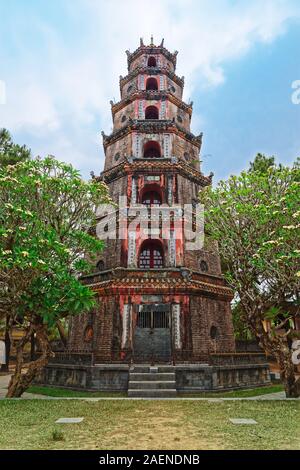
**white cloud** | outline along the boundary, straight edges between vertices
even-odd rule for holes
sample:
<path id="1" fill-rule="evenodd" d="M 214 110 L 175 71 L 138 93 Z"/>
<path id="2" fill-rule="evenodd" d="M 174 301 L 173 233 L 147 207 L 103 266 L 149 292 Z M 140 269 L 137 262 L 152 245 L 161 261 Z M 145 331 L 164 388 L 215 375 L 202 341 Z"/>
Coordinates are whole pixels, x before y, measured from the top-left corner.
<path id="1" fill-rule="evenodd" d="M 21 93 L 17 96 L 12 96 L 12 90 L 8 89 L 7 108 L 8 110 L 7 121 L 10 127 L 17 129 L 25 127 L 30 132 L 40 132 L 42 128 L 43 133 L 56 131 L 59 129 L 60 125 L 58 114 L 47 90 L 35 83 L 27 83 L 23 88 Z"/>
<path id="2" fill-rule="evenodd" d="M 45 17 L 27 12 L 30 17 L 22 19 L 29 24 L 27 32 L 38 36 L 40 48 L 22 46 L 22 38 L 18 36 L 18 27 L 14 31 L 14 42 L 20 46 L 13 68 L 8 71 L 7 84 L 7 105 L 0 107 L 0 126 L 8 127 L 11 131 L 31 135 L 32 149 L 42 154 L 52 153 L 75 164 L 87 173 L 87 169 L 100 169 L 100 138 L 95 145 L 96 131 L 104 128 L 107 133 L 112 129 L 109 99 L 119 100 L 118 78 L 120 74 L 126 75 L 126 62 L 125 49 L 133 50 L 138 47 L 140 35 L 148 43 L 152 33 L 157 44 L 165 36 L 165 46 L 171 50 L 178 49 L 178 74 L 186 77 L 185 98 L 192 98 L 197 86 L 208 87 L 221 85 L 226 78 L 226 62 L 244 56 L 254 45 L 272 41 L 285 31 L 286 21 L 300 15 L 300 8 L 298 2 L 277 0 L 254 0 L 250 2 L 226 0 L 150 0 L 111 0 L 79 0 L 64 2 L 66 25 L 74 31 L 66 42 L 63 21 L 59 26 Z M 195 121 L 201 122 L 199 115 Z M 33 139 L 39 136 L 38 143 Z"/>

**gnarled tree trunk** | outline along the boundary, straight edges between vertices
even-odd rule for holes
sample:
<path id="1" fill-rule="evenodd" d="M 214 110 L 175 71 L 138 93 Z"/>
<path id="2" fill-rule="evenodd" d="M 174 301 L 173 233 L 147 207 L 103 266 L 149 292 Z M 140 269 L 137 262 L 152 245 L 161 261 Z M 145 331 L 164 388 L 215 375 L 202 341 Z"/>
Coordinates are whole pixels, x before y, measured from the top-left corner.
<path id="1" fill-rule="evenodd" d="M 260 317 L 257 313 L 257 311 L 250 313 L 249 306 L 248 304 L 246 309 L 249 325 L 259 341 L 259 345 L 269 354 L 276 358 L 279 366 L 281 380 L 284 386 L 287 399 L 288 398 L 298 398 L 300 395 L 300 378 L 297 379 L 295 373 L 295 366 L 292 361 L 292 352 L 289 347 L 287 339 L 285 336 L 281 336 L 275 331 L 265 331 Z"/>
<path id="2" fill-rule="evenodd" d="M 16 346 L 16 365 L 14 373 L 11 377 L 6 398 L 16 398 L 21 396 L 30 385 L 38 373 L 47 365 L 49 358 L 53 355 L 48 338 L 45 325 L 39 322 L 31 324 L 23 337 Z M 40 347 L 42 352 L 41 356 L 37 359 L 28 363 L 24 363 L 24 351 L 25 345 L 30 341 L 32 333 L 35 333 L 37 341 Z"/>

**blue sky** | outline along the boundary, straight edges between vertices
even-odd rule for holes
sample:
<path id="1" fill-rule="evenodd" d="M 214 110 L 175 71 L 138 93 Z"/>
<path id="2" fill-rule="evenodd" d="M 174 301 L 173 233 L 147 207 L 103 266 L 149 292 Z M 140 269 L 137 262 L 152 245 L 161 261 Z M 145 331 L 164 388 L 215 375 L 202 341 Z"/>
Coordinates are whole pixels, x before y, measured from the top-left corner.
<path id="1" fill-rule="evenodd" d="M 152 33 L 157 44 L 164 36 L 167 49 L 179 51 L 177 74 L 185 76 L 185 100 L 193 99 L 194 105 L 192 128 L 195 133 L 204 132 L 202 155 L 204 173 L 214 172 L 216 181 L 244 168 L 258 151 L 276 155 L 281 162 L 290 163 L 300 154 L 300 105 L 292 104 L 292 82 L 300 79 L 300 2 L 296 0 L 166 0 L 126 0 L 53 0 L 49 2 L 42 0 L 0 0 L 0 79 L 6 83 L 6 104 L 0 104 L 0 127 L 8 127 L 16 141 L 30 146 L 34 154 L 53 154 L 58 158 L 72 163 L 88 178 L 90 170 L 100 173 L 103 166 L 101 130 L 109 133 L 111 129 L 110 99 L 119 100 L 119 75 L 126 75 L 126 49 L 135 50 L 141 36 L 147 44 Z"/>

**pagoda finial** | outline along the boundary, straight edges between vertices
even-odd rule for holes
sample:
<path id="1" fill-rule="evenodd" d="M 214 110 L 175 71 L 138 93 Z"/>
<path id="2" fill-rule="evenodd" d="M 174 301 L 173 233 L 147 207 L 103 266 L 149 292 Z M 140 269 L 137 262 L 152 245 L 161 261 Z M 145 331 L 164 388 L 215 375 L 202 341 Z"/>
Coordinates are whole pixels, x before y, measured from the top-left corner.
<path id="1" fill-rule="evenodd" d="M 141 36 L 140 41 L 140 47 L 143 47 L 144 46 L 143 39 Z"/>
<path id="2" fill-rule="evenodd" d="M 164 39 L 163 37 L 160 45 L 160 47 L 162 47 L 164 46 Z"/>
<path id="3" fill-rule="evenodd" d="M 153 40 L 153 33 L 151 36 L 151 44 L 149 45 L 153 46 L 154 45 Z"/>

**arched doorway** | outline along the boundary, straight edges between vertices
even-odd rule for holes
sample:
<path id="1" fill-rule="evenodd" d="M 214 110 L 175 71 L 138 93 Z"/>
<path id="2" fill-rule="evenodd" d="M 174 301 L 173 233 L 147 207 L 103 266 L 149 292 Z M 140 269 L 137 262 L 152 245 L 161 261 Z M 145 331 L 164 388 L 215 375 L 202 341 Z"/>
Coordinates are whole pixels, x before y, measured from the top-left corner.
<path id="1" fill-rule="evenodd" d="M 163 267 L 164 263 L 163 248 L 161 242 L 157 240 L 147 240 L 143 242 L 140 250 L 139 259 L 139 269 L 158 269 Z"/>
<path id="2" fill-rule="evenodd" d="M 155 361 L 164 362 L 170 362 L 172 354 L 171 335 L 171 313 L 170 304 L 145 304 L 143 305 L 137 305 L 138 309 L 136 319 L 136 323 L 134 332 L 133 349 L 135 362 L 149 362 L 154 363 Z"/>
<path id="3" fill-rule="evenodd" d="M 158 90 L 158 84 L 156 79 L 152 77 L 151 77 L 147 79 L 146 84 L 146 90 Z"/>
<path id="4" fill-rule="evenodd" d="M 159 112 L 157 107 L 155 106 L 148 106 L 145 110 L 145 119 L 153 120 L 155 119 L 159 119 Z"/>
<path id="5" fill-rule="evenodd" d="M 161 156 L 161 151 L 159 143 L 155 141 L 148 141 L 144 146 L 144 158 L 160 158 Z"/>

